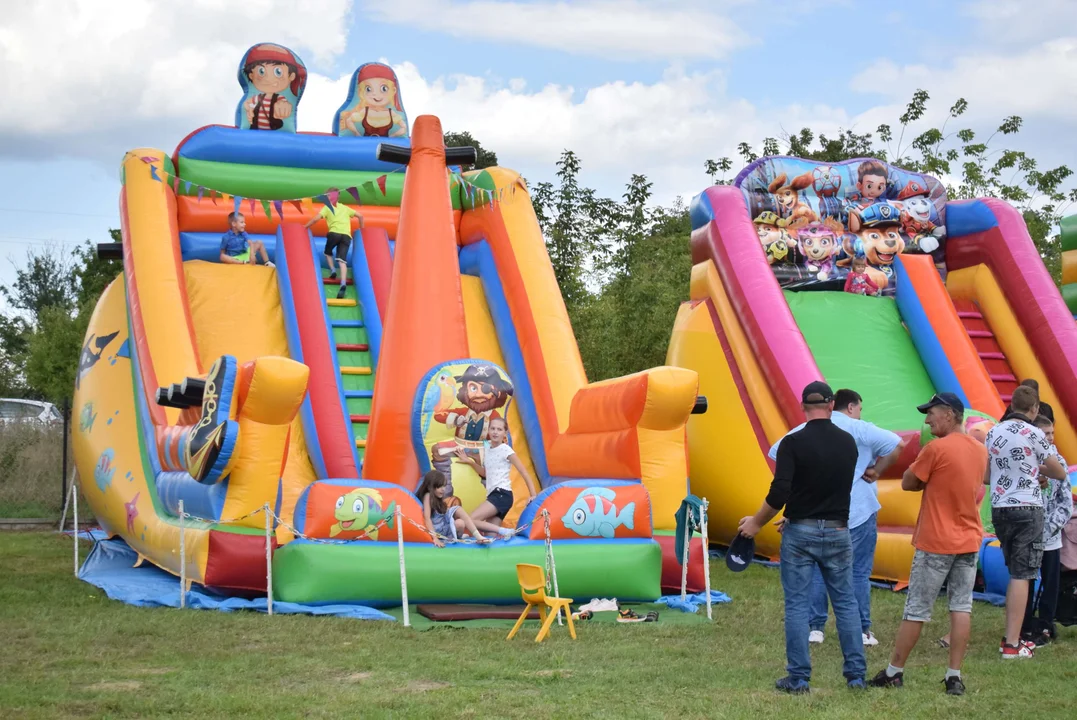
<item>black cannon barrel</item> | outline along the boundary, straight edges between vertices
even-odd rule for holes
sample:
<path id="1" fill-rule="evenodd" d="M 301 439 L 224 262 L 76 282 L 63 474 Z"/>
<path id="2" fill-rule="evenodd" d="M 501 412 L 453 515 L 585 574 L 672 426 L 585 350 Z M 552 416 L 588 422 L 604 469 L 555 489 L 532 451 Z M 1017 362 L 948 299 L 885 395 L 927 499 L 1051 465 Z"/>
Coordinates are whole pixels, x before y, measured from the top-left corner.
<path id="1" fill-rule="evenodd" d="M 122 260 L 123 254 L 122 243 L 97 243 L 97 257 L 101 260 Z"/>
<path id="2" fill-rule="evenodd" d="M 206 384 L 205 380 L 191 377 L 186 377 L 181 384 L 181 392 L 185 397 L 197 400 L 200 405 Z"/>
<path id="3" fill-rule="evenodd" d="M 162 387 L 157 389 L 155 398 L 158 405 L 165 407 L 169 407 L 183 409 L 187 407 L 187 405 L 171 401 L 168 396 L 168 392 L 169 388 Z"/>
<path id="4" fill-rule="evenodd" d="M 377 159 L 386 162 L 407 165 L 411 158 L 411 148 L 387 143 L 382 143 L 377 147 L 376 154 Z M 445 147 L 446 165 L 474 165 L 477 161 L 477 149 L 473 147 Z"/>

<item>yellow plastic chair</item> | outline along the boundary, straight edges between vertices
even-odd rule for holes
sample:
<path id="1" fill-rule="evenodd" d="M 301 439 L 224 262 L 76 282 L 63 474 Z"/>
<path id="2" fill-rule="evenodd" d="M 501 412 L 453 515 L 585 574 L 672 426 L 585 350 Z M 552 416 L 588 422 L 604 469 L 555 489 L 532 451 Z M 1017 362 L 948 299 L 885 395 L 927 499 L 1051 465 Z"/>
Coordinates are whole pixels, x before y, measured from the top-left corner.
<path id="1" fill-rule="evenodd" d="M 537 607 L 542 625 L 535 641 L 540 642 L 546 638 L 552 624 L 563 608 L 568 625 L 569 633 L 573 640 L 577 639 L 572 619 L 570 605 L 574 601 L 570 598 L 552 597 L 546 594 L 544 570 L 541 566 L 530 564 L 517 564 L 517 573 L 522 597 L 526 604 L 525 609 L 508 635 L 506 639 L 511 640 L 517 633 L 533 607 Z M 547 608 L 553 611 L 548 612 Z"/>

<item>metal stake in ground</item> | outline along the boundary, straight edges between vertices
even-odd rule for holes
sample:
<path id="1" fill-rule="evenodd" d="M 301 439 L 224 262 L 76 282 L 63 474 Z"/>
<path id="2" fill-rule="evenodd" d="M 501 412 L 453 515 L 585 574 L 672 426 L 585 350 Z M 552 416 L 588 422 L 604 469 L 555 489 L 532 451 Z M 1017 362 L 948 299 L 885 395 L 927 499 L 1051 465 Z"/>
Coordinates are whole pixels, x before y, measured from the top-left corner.
<path id="1" fill-rule="evenodd" d="M 556 568 L 552 545 L 552 540 L 550 532 L 549 512 L 544 508 L 543 513 L 545 532 L 545 546 L 553 590 L 554 597 L 560 597 L 557 580 Z M 563 625 L 560 609 L 557 614 L 557 621 L 559 626 Z"/>
<path id="2" fill-rule="evenodd" d="M 266 546 L 266 568 L 267 590 L 267 612 L 270 617 L 273 613 L 273 595 L 272 572 L 272 526 L 273 514 L 268 503 L 264 504 L 265 520 Z"/>
<path id="3" fill-rule="evenodd" d="M 185 518 L 184 503 L 181 498 L 178 505 L 179 515 L 179 541 L 180 563 L 180 609 L 184 609 L 187 589 L 186 576 L 185 534 Z"/>
<path id="4" fill-rule="evenodd" d="M 73 518 L 74 530 L 73 534 L 74 544 L 74 573 L 76 578 L 78 577 L 79 565 L 79 548 L 78 544 L 79 540 L 78 533 L 78 494 L 77 483 L 73 477 L 71 488 L 72 498 Z"/>
<path id="5" fill-rule="evenodd" d="M 409 605 L 407 587 L 405 562 L 402 517 L 402 512 L 400 506 L 398 505 L 395 512 L 397 525 L 398 545 L 399 562 L 401 585 L 403 616 L 403 622 L 405 627 L 410 627 Z"/>
<path id="6" fill-rule="evenodd" d="M 711 591 L 709 567 L 709 544 L 707 524 L 707 516 L 709 504 L 707 499 L 703 497 L 701 510 L 700 523 L 701 543 L 703 556 L 706 602 L 706 607 L 708 620 L 712 620 L 712 610 Z"/>

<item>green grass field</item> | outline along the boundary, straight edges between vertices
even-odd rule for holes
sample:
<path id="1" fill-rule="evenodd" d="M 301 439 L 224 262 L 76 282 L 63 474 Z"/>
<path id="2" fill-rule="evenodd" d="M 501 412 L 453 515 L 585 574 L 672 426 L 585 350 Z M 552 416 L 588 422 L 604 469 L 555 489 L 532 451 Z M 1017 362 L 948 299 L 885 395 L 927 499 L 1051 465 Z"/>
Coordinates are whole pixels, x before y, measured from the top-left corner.
<path id="1" fill-rule="evenodd" d="M 825 645 L 814 649 L 815 676 L 811 696 L 786 697 L 771 688 L 784 669 L 781 592 L 776 571 L 756 566 L 736 576 L 715 562 L 713 584 L 734 598 L 732 604 L 716 606 L 714 624 L 671 622 L 674 611 L 664 610 L 657 624 L 582 623 L 576 643 L 560 627 L 540 646 L 532 642 L 538 623 L 530 623 L 512 643 L 504 640 L 507 628 L 409 630 L 396 623 L 289 616 L 134 608 L 112 601 L 71 575 L 71 539 L 45 533 L 0 534 L 0 717 L 294 717 L 581 718 L 585 717 L 762 718 L 807 714 L 838 718 L 905 718 L 1073 717 L 1077 691 L 1077 628 L 1064 628 L 1059 642 L 1043 650 L 1031 661 L 1001 661 L 997 649 L 1002 626 L 1002 610 L 979 603 L 974 609 L 972 646 L 965 667 L 968 696 L 945 697 L 941 684 L 947 656 L 933 641 L 948 630 L 945 619 L 931 623 L 906 669 L 906 686 L 899 690 L 848 691 L 840 674 L 840 655 L 831 624 Z M 872 608 L 881 645 L 868 651 L 870 673 L 885 665 L 904 596 L 875 590 Z M 938 603 L 935 616 L 945 618 L 944 604 Z"/>

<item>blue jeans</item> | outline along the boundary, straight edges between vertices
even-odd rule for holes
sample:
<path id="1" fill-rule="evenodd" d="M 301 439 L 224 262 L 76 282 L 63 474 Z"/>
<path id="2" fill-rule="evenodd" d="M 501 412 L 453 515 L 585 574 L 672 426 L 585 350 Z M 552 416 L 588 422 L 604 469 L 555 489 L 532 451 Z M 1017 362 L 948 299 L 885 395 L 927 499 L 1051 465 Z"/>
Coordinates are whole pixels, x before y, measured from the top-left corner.
<path id="1" fill-rule="evenodd" d="M 853 587 L 859 611 L 862 633 L 867 634 L 872 626 L 870 610 L 870 579 L 877 539 L 877 514 L 873 514 L 869 520 L 849 531 L 853 553 Z M 813 577 L 810 629 L 822 631 L 826 623 L 828 614 L 828 603 L 826 587 L 821 574 L 817 568 Z"/>
<path id="2" fill-rule="evenodd" d="M 780 571 L 785 600 L 785 623 L 787 668 L 790 678 L 810 681 L 811 665 L 808 636 L 813 573 L 819 568 L 828 591 L 835 614 L 840 644 L 844 657 L 843 674 L 847 680 L 862 679 L 866 676 L 866 663 L 861 635 L 857 604 L 852 585 L 853 552 L 848 529 L 824 528 L 820 520 L 818 524 L 786 524 L 782 534 Z"/>

